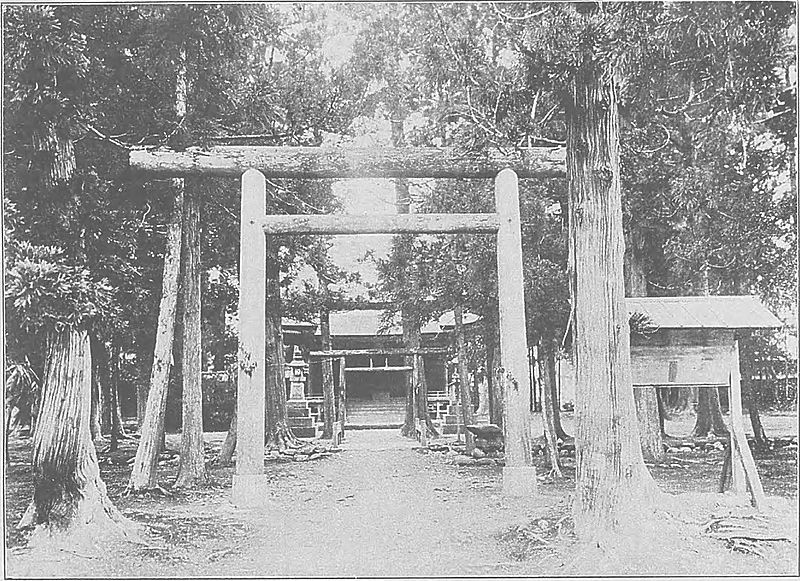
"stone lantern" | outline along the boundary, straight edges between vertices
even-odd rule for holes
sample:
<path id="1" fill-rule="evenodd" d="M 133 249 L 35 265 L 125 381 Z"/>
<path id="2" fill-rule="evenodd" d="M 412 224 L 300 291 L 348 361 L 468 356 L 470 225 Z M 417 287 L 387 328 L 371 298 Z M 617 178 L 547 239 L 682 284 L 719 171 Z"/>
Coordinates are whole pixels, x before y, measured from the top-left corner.
<path id="1" fill-rule="evenodd" d="M 293 348 L 293 355 L 292 359 L 286 366 L 285 376 L 289 380 L 290 388 L 289 400 L 305 400 L 305 388 L 309 372 L 309 364 L 303 360 L 302 353 L 300 347 L 296 345 Z"/>

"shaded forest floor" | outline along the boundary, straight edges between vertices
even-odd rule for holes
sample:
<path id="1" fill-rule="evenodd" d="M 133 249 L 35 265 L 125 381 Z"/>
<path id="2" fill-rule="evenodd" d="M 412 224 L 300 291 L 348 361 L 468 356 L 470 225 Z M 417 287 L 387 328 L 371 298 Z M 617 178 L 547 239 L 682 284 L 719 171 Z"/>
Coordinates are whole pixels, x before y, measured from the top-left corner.
<path id="1" fill-rule="evenodd" d="M 14 528 L 31 498 L 30 438 L 13 438 L 10 442 L 5 487 L 6 577 L 320 576 L 561 575 L 687 575 L 798 574 L 797 513 L 797 414 L 770 414 L 762 418 L 769 437 L 795 436 L 794 443 L 768 451 L 753 451 L 772 507 L 762 522 L 740 498 L 715 493 L 722 464 L 722 451 L 698 447 L 669 453 L 666 460 L 650 466 L 653 475 L 665 495 L 635 533 L 600 548 L 578 547 L 570 531 L 569 505 L 574 487 L 574 458 L 564 456 L 565 479 L 549 478 L 543 457 L 538 457 L 539 495 L 523 502 L 501 495 L 502 469 L 497 465 L 461 466 L 450 437 L 440 451 L 425 450 L 391 430 L 349 431 L 341 451 L 311 462 L 266 463 L 271 485 L 268 506 L 259 510 L 236 509 L 229 502 L 232 468 L 209 465 L 210 485 L 194 491 L 176 491 L 169 495 L 124 496 L 124 491 L 137 441 L 125 440 L 118 451 L 100 453 L 102 473 L 114 503 L 129 517 L 148 526 L 144 544 L 109 543 L 93 551 L 40 553 L 25 548 L 25 533 Z M 175 478 L 178 458 L 168 453 L 160 467 L 161 483 L 167 487 Z M 735 529 L 756 537 L 787 539 L 745 545 L 720 533 Z M 680 436 L 691 430 L 692 417 L 667 423 L 667 433 Z M 207 457 L 211 461 L 225 434 L 207 434 Z M 178 450 L 179 435 L 169 435 L 168 449 Z M 565 414 L 565 429 L 572 430 L 571 418 Z"/>

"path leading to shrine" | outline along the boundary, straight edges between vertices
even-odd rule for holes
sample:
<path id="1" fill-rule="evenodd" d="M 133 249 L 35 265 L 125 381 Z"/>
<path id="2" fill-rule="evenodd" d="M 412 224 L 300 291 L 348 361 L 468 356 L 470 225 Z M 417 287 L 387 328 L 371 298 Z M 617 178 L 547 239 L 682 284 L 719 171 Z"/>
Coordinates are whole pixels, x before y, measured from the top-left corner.
<path id="1" fill-rule="evenodd" d="M 499 467 L 458 468 L 430 455 L 413 450 L 416 442 L 400 437 L 396 430 L 348 431 L 344 452 L 322 461 L 286 464 L 277 467 L 271 495 L 272 506 L 263 511 L 240 511 L 260 514 L 258 529 L 236 555 L 217 562 L 208 574 L 260 576 L 423 576 L 497 574 L 500 569 L 512 574 L 517 563 L 509 563 L 499 569 L 501 563 L 507 561 L 493 535 L 510 524 L 530 522 L 532 513 L 500 495 Z"/>
<path id="2" fill-rule="evenodd" d="M 722 461 L 722 451 L 679 450 L 651 470 L 662 490 L 680 495 L 663 497 L 649 529 L 650 518 L 621 554 L 580 556 L 572 540 L 547 538 L 544 546 L 530 544 L 540 532 L 542 515 L 552 525 L 569 513 L 567 502 L 574 490 L 574 458 L 564 458 L 567 479 L 542 481 L 537 497 L 517 502 L 502 496 L 500 466 L 458 466 L 456 454 L 417 451 L 418 443 L 400 436 L 397 430 L 349 430 L 342 451 L 314 461 L 281 463 L 269 462 L 265 471 L 271 485 L 266 509 L 239 510 L 230 503 L 231 468 L 209 464 L 210 486 L 163 495 L 125 496 L 124 491 L 136 440 L 123 441 L 120 451 L 101 454 L 101 467 L 111 497 L 125 515 L 147 527 L 148 533 L 138 544 L 104 539 L 96 545 L 42 553 L 29 550 L 14 527 L 31 498 L 30 437 L 11 441 L 6 484 L 6 575 L 14 577 L 144 578 L 163 577 L 256 577 L 451 576 L 665 574 L 783 574 L 797 571 L 797 516 L 796 444 L 756 456 L 768 496 L 780 503 L 775 514 L 789 521 L 777 524 L 780 532 L 793 540 L 769 546 L 765 558 L 736 553 L 702 531 L 711 514 L 728 514 L 735 499 L 715 493 Z M 764 416 L 769 434 L 796 434 L 796 415 Z M 161 464 L 162 483 L 173 481 L 177 468 L 177 455 Z M 208 459 L 214 458 L 225 433 L 206 434 Z M 178 449 L 179 435 L 168 435 L 169 450 Z M 546 472 L 541 456 L 536 465 L 541 476 Z M 669 424 L 669 433 L 680 433 L 682 426 Z M 566 429 L 574 429 L 567 415 Z"/>

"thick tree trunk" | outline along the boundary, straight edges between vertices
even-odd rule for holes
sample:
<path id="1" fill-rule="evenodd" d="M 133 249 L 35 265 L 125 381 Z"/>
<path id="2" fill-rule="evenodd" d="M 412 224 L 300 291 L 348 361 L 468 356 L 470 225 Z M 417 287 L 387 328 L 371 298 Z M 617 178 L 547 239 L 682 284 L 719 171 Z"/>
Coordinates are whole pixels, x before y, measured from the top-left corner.
<path id="1" fill-rule="evenodd" d="M 555 422 L 555 414 L 556 404 L 553 400 L 553 391 L 552 387 L 555 383 L 555 354 L 552 349 L 544 349 L 540 348 L 539 365 L 542 397 L 543 401 L 542 405 L 544 425 L 544 433 L 546 441 L 546 449 L 548 461 L 551 467 L 551 474 L 555 477 L 559 478 L 563 477 L 559 460 L 558 437 Z"/>
<path id="2" fill-rule="evenodd" d="M 729 432 L 722 415 L 718 388 L 701 388 L 699 391 L 699 399 L 697 411 L 696 422 L 691 434 L 692 437 L 706 437 L 710 435 L 724 437 L 728 436 Z"/>
<path id="3" fill-rule="evenodd" d="M 326 357 L 321 361 L 322 373 L 323 403 L 324 419 L 322 438 L 327 439 L 332 438 L 333 432 L 333 426 L 335 419 L 335 404 L 334 381 L 333 362 L 332 358 Z M 323 350 L 330 350 L 332 347 L 330 332 L 330 311 L 326 308 L 320 309 L 320 327 Z"/>
<path id="4" fill-rule="evenodd" d="M 266 290 L 267 294 L 267 313 L 265 339 L 267 364 L 265 406 L 265 440 L 267 448 L 275 450 L 284 450 L 289 447 L 298 447 L 300 443 L 289 426 L 286 402 L 287 398 L 284 371 L 285 362 L 281 324 L 281 308 L 278 261 L 278 246 L 274 238 L 267 236 Z"/>
<path id="5" fill-rule="evenodd" d="M 412 373 L 416 376 L 417 394 L 416 400 L 417 404 L 417 417 L 426 423 L 427 436 L 435 437 L 439 435 L 432 421 L 428 412 L 427 382 L 425 365 L 423 356 L 419 353 L 414 356 L 414 363 Z"/>
<path id="6" fill-rule="evenodd" d="M 89 335 L 85 329 L 67 329 L 48 336 L 48 353 L 37 428 L 33 438 L 33 468 L 34 490 L 33 501 L 20 522 L 19 527 L 36 526 L 32 541 L 57 537 L 85 541 L 85 537 L 101 539 L 114 532 L 123 532 L 132 524 L 125 519 L 108 498 L 105 485 L 101 479 L 95 449 L 91 439 L 89 420 L 91 404 L 92 365 Z"/>
<path id="7" fill-rule="evenodd" d="M 571 79 L 567 115 L 567 170 L 570 205 L 569 230 L 573 263 L 571 267 L 577 377 L 576 404 L 577 431 L 576 438 L 576 499 L 574 512 L 576 533 L 582 540 L 601 541 L 609 531 L 634 522 L 637 511 L 650 497 L 655 486 L 643 461 L 631 385 L 629 330 L 623 283 L 623 242 L 619 163 L 619 134 L 616 89 L 611 71 L 587 57 Z"/>
<path id="8" fill-rule="evenodd" d="M 204 451 L 202 406 L 202 365 L 201 300 L 200 235 L 200 201 L 196 183 L 187 192 L 185 203 L 186 225 L 184 235 L 184 275 L 182 288 L 183 310 L 181 367 L 182 371 L 182 429 L 180 462 L 175 487 L 189 488 L 205 483 L 208 478 L 205 466 Z"/>
<path id="9" fill-rule="evenodd" d="M 140 433 L 141 434 L 128 487 L 129 491 L 140 491 L 158 488 L 157 471 L 157 462 L 164 438 L 164 421 L 169 383 L 170 367 L 176 321 L 176 314 L 179 283 L 183 223 L 182 225 L 184 190 L 184 179 L 173 180 L 175 195 L 173 202 L 171 220 L 167 234 L 167 245 L 164 262 L 161 300 L 149 391 Z"/>
<path id="10" fill-rule="evenodd" d="M 467 366 L 467 356 L 463 322 L 463 306 L 458 302 L 454 307 L 455 334 L 458 362 L 459 386 L 463 422 L 465 426 L 474 424 L 474 415 Z M 475 448 L 474 435 L 470 431 L 465 429 L 466 453 L 471 455 Z"/>

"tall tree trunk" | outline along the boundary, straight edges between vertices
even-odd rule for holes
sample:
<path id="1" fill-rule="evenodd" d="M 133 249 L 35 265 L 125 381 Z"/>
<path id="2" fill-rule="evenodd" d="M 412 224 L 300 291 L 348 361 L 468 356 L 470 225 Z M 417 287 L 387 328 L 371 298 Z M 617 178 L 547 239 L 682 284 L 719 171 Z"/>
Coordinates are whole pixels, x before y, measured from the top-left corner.
<path id="1" fill-rule="evenodd" d="M 171 180 L 175 196 L 173 200 L 171 218 L 168 228 L 162 283 L 162 292 L 149 390 L 140 432 L 140 438 L 130 479 L 127 487 L 129 491 L 141 491 L 159 488 L 157 478 L 157 463 L 159 452 L 165 448 L 165 435 L 164 424 L 170 374 L 170 368 L 176 325 L 176 314 L 181 271 L 182 243 L 185 220 L 184 195 L 185 183 L 183 178 L 175 178 Z M 180 57 L 176 75 L 175 106 L 176 122 L 179 127 L 186 115 L 188 86 L 186 48 L 180 50 Z"/>
<path id="2" fill-rule="evenodd" d="M 652 461 L 661 460 L 664 456 L 663 442 L 661 436 L 663 423 L 659 414 L 658 397 L 655 388 L 637 388 L 633 390 L 637 416 L 639 424 L 643 457 Z M 626 296 L 633 297 L 647 297 L 647 281 L 644 269 L 643 259 L 644 243 L 641 233 L 634 225 L 628 235 L 624 258 L 624 268 Z"/>
<path id="3" fill-rule="evenodd" d="M 490 321 L 486 321 L 484 336 L 486 350 L 487 366 L 487 380 L 489 383 L 489 415 L 490 423 L 494 424 L 501 428 L 503 427 L 503 407 L 504 395 L 502 392 L 503 383 L 497 381 L 496 372 L 500 362 L 500 350 L 499 327 L 496 316 Z"/>
<path id="4" fill-rule="evenodd" d="M 32 541 L 54 537 L 80 539 L 84 537 L 103 538 L 111 532 L 121 531 L 131 524 L 119 512 L 108 497 L 105 484 L 101 479 L 95 448 L 91 440 L 89 421 L 91 403 L 92 361 L 88 330 L 71 328 L 51 333 L 48 339 L 48 352 L 38 421 L 33 440 L 33 469 L 34 491 L 33 500 L 19 524 L 20 527 L 36 526 Z"/>
<path id="5" fill-rule="evenodd" d="M 637 511 L 650 498 L 655 485 L 643 461 L 631 385 L 629 330 L 623 283 L 623 256 L 624 250 L 619 169 L 619 134 L 616 89 L 611 70 L 587 56 L 571 78 L 567 107 L 567 177 L 570 203 L 569 230 L 573 263 L 571 267 L 577 378 L 576 401 L 577 435 L 575 526 L 579 539 L 602 540 L 608 531 L 633 522 Z"/>
<path id="6" fill-rule="evenodd" d="M 157 471 L 157 462 L 164 438 L 164 423 L 168 390 L 179 286 L 184 188 L 184 179 L 172 180 L 175 193 L 172 209 L 172 215 L 167 234 L 167 245 L 164 264 L 158 324 L 150 382 L 150 387 L 140 434 L 140 438 L 128 487 L 129 491 L 140 491 L 158 488 Z"/>
<path id="7" fill-rule="evenodd" d="M 186 488 L 205 483 L 208 478 L 205 466 L 204 451 L 202 406 L 202 348 L 201 325 L 201 279 L 200 256 L 200 201 L 196 183 L 187 190 L 185 201 L 186 225 L 184 235 L 184 275 L 182 288 L 183 310 L 181 363 L 182 375 L 182 429 L 180 462 L 177 478 L 174 486 Z"/>
<path id="8" fill-rule="evenodd" d="M 544 433 L 546 440 L 546 450 L 552 476 L 559 478 L 563 477 L 560 464 L 557 439 L 559 438 L 555 423 L 555 412 L 557 405 L 553 400 L 553 391 L 552 387 L 555 383 L 555 355 L 553 347 L 546 349 L 540 345 L 538 365 L 540 372 L 541 389 L 543 400 L 542 405 L 544 424 Z"/>
<path id="9" fill-rule="evenodd" d="M 728 437 L 729 432 L 723 419 L 718 388 L 699 388 L 696 422 L 691 434 L 694 437 L 705 437 L 709 435 Z M 709 273 L 707 268 L 700 273 L 699 282 L 697 286 L 699 296 L 709 296 Z"/>
<path id="10" fill-rule="evenodd" d="M 300 443 L 289 426 L 286 402 L 287 398 L 284 371 L 285 362 L 281 323 L 281 307 L 279 277 L 278 246 L 274 238 L 267 236 L 266 288 L 267 296 L 267 314 L 265 338 L 267 367 L 265 403 L 265 439 L 268 449 L 284 450 L 288 447 L 298 447 Z"/>
<path id="11" fill-rule="evenodd" d="M 406 401 L 404 422 L 401 428 L 401 435 L 408 437 L 414 437 L 416 428 L 415 421 L 419 416 L 418 411 L 419 407 L 417 399 L 418 388 L 417 384 L 418 376 L 415 356 L 408 355 L 404 357 L 404 365 L 412 368 L 412 372 L 404 374 L 404 381 Z M 410 260 L 410 248 L 413 242 L 413 235 L 403 234 L 395 238 L 394 252 L 396 253 L 400 272 L 398 284 L 402 287 L 408 286 L 410 279 L 408 271 Z M 420 348 L 421 340 L 419 329 L 413 310 L 404 303 L 401 307 L 401 321 L 404 347 L 410 349 Z M 395 178 L 394 183 L 396 212 L 401 215 L 410 213 L 410 200 L 408 180 L 403 178 Z M 403 120 L 396 114 L 391 122 L 393 147 L 402 147 L 404 143 Z M 400 288 L 401 292 L 408 293 L 408 288 Z"/>
<path id="12" fill-rule="evenodd" d="M 459 387 L 463 422 L 465 426 L 466 453 L 471 455 L 475 448 L 474 435 L 470 431 L 466 429 L 466 426 L 474 424 L 474 417 L 467 365 L 467 356 L 463 322 L 463 308 L 460 303 L 456 303 L 454 311 L 455 335 L 458 361 Z"/>
<path id="13" fill-rule="evenodd" d="M 118 448 L 120 439 L 124 436 L 119 402 L 120 356 L 120 349 L 118 344 L 112 342 L 111 356 L 110 360 L 111 378 L 110 394 L 111 398 L 111 427 L 110 450 L 115 452 Z"/>
<path id="14" fill-rule="evenodd" d="M 333 432 L 333 425 L 335 421 L 335 402 L 334 383 L 333 362 L 332 358 L 325 357 L 322 361 L 321 365 L 322 369 L 322 379 L 324 420 L 322 438 L 327 439 L 332 438 Z M 330 312 L 327 307 L 323 307 L 320 311 L 320 326 L 322 345 L 323 350 L 330 350 L 332 346 L 330 331 Z M 322 284 L 327 288 L 327 283 Z"/>

